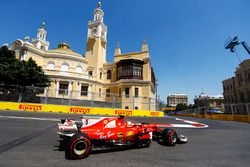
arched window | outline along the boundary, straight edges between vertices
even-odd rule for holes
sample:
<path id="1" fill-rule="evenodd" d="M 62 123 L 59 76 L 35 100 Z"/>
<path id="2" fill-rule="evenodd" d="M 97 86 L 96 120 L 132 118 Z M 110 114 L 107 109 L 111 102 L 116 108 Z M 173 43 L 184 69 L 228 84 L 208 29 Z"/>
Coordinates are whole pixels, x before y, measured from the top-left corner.
<path id="1" fill-rule="evenodd" d="M 47 70 L 54 70 L 55 66 L 54 62 L 53 61 L 49 61 L 47 65 Z"/>
<path id="2" fill-rule="evenodd" d="M 111 79 L 111 70 L 107 70 L 107 79 Z"/>
<path id="3" fill-rule="evenodd" d="M 83 72 L 83 70 L 81 66 L 79 64 L 76 68 L 76 73 L 82 74 Z"/>
<path id="4" fill-rule="evenodd" d="M 64 72 L 68 72 L 69 68 L 69 67 L 68 63 L 64 62 L 61 67 L 61 71 Z"/>

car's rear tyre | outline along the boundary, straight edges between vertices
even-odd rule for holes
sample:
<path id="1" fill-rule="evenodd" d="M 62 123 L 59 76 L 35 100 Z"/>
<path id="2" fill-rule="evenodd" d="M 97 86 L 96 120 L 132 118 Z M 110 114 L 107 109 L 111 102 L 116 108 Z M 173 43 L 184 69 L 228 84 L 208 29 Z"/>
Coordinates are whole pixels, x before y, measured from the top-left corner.
<path id="1" fill-rule="evenodd" d="M 162 138 L 163 144 L 170 146 L 175 146 L 177 142 L 178 138 L 176 131 L 172 129 L 164 129 L 162 133 Z"/>
<path id="2" fill-rule="evenodd" d="M 66 158 L 71 159 L 82 159 L 88 157 L 90 153 L 92 145 L 91 140 L 90 141 L 89 137 L 85 134 L 80 133 L 73 136 L 68 143 L 67 149 L 65 150 Z"/>

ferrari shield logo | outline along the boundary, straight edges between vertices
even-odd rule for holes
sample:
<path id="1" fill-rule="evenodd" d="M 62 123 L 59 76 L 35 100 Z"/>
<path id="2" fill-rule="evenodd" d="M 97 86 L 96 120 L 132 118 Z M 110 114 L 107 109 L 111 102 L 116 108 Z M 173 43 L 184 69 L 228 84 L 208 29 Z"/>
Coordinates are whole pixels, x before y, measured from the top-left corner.
<path id="1" fill-rule="evenodd" d="M 118 138 L 121 139 L 123 138 L 123 133 L 118 133 Z"/>

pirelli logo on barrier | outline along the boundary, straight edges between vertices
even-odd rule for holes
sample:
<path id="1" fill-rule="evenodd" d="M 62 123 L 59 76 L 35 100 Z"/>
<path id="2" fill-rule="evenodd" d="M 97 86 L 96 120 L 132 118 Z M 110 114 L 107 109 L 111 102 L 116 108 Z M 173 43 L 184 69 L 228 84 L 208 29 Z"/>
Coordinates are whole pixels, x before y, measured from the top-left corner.
<path id="1" fill-rule="evenodd" d="M 151 114 L 149 115 L 154 116 L 159 116 L 159 112 L 151 112 Z"/>
<path id="2" fill-rule="evenodd" d="M 35 111 L 41 111 L 42 110 L 42 106 L 40 105 L 36 105 L 24 104 L 20 104 L 19 107 L 20 110 L 24 110 Z"/>
<path id="3" fill-rule="evenodd" d="M 75 107 L 71 107 L 70 110 L 71 113 L 77 113 L 86 114 L 90 113 L 90 108 L 83 108 Z"/>
<path id="4" fill-rule="evenodd" d="M 115 110 L 115 114 L 118 115 L 124 115 L 129 116 L 133 115 L 133 112 L 130 110 Z"/>

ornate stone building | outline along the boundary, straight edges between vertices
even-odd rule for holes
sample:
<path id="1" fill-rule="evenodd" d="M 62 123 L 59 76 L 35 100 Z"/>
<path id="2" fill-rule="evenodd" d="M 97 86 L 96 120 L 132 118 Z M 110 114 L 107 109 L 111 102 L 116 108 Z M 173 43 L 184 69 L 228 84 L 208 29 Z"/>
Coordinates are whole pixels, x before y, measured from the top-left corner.
<path id="1" fill-rule="evenodd" d="M 43 22 L 42 26 L 37 32 L 37 37 L 31 41 L 28 37 L 27 37 L 22 40 L 18 39 L 11 45 L 10 49 L 15 50 L 18 59 L 23 60 L 27 60 L 31 57 L 41 66 L 45 72 L 50 78 L 52 82 L 50 87 L 44 89 L 44 96 L 54 100 L 62 98 L 70 99 L 78 103 L 83 100 L 91 102 L 91 101 L 106 102 L 118 102 L 121 108 L 132 109 L 146 109 L 155 110 L 155 91 L 156 93 L 155 76 L 151 62 L 147 43 L 143 43 L 140 51 L 129 53 L 122 53 L 119 47 L 115 49 L 113 62 L 106 62 L 107 35 L 108 29 L 104 22 L 104 12 L 99 1 L 98 6 L 94 11 L 94 15 L 93 20 L 88 22 L 88 29 L 85 55 L 82 55 L 71 50 L 69 45 L 65 43 L 60 43 L 56 49 L 49 49 L 49 42 L 46 40 L 47 32 L 45 28 L 45 23 Z"/>
<path id="2" fill-rule="evenodd" d="M 202 107 L 216 109 L 224 111 L 224 99 L 222 95 L 206 95 L 203 93 L 199 94 L 201 95 L 195 97 L 194 100 L 194 105 L 198 107 Z"/>
<path id="3" fill-rule="evenodd" d="M 168 106 L 176 107 L 178 104 L 184 104 L 188 106 L 188 96 L 185 94 L 169 94 L 167 97 L 167 102 Z"/>
<path id="4" fill-rule="evenodd" d="M 250 113 L 250 59 L 245 59 L 247 60 L 242 61 L 236 69 L 235 76 L 234 76 L 223 81 L 222 80 L 223 88 L 223 93 L 225 101 L 225 111 L 229 113 L 240 114 L 245 114 Z"/>

